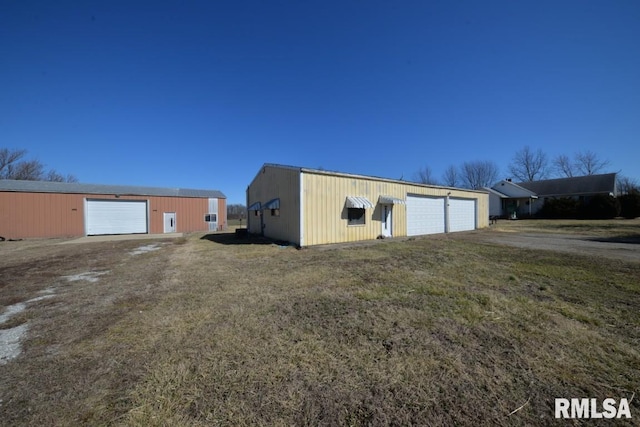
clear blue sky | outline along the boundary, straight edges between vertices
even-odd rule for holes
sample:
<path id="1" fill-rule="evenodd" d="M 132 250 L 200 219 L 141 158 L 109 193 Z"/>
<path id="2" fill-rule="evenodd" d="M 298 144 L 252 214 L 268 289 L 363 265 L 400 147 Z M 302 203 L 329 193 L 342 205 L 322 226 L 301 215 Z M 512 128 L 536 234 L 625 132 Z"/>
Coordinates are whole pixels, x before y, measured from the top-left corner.
<path id="1" fill-rule="evenodd" d="M 75 174 L 81 182 L 214 189 L 226 192 L 230 203 L 244 203 L 244 191 L 263 163 L 278 163 L 394 178 L 409 178 L 427 164 L 438 177 L 448 165 L 477 160 L 494 160 L 506 179 L 508 165 L 515 152 L 527 144 L 552 156 L 590 149 L 611 162 L 609 169 L 640 180 L 640 4 L 637 0 L 521 1 L 215 1 L 195 2 L 173 1 L 21 1 L 3 1 L 0 6 L 0 147 L 27 149 L 32 157 L 63 174 Z"/>

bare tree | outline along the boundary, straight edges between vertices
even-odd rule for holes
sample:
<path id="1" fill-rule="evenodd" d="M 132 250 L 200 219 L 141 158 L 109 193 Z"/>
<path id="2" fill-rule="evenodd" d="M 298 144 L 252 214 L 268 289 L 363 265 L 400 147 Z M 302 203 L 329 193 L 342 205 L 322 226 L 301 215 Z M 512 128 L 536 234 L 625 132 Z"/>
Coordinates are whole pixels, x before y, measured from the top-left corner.
<path id="1" fill-rule="evenodd" d="M 69 174 L 65 176 L 62 175 L 53 169 L 51 169 L 46 175 L 45 179 L 46 181 L 57 182 L 78 182 L 78 179 L 73 175 Z"/>
<path id="2" fill-rule="evenodd" d="M 429 184 L 436 185 L 438 184 L 437 180 L 433 175 L 431 168 L 428 166 L 419 169 L 414 176 L 414 181 L 423 184 Z"/>
<path id="3" fill-rule="evenodd" d="M 231 204 L 227 206 L 227 218 L 230 219 L 242 219 L 247 217 L 246 208 L 243 204 Z"/>
<path id="4" fill-rule="evenodd" d="M 10 179 L 23 180 L 42 180 L 43 173 L 43 165 L 39 161 L 35 160 L 28 161 L 23 161 L 16 163 L 14 168 L 13 175 Z"/>
<path id="5" fill-rule="evenodd" d="M 461 181 L 464 187 L 472 189 L 479 189 L 483 187 L 489 187 L 497 181 L 499 170 L 496 164 L 491 161 L 475 161 L 471 162 L 464 162 L 460 169 L 461 177 Z"/>
<path id="6" fill-rule="evenodd" d="M 514 178 L 522 182 L 529 182 L 543 179 L 548 176 L 548 162 L 546 154 L 539 149 L 534 152 L 529 146 L 525 146 L 524 148 L 516 152 L 511 164 L 509 166 L 509 171 Z"/>
<path id="7" fill-rule="evenodd" d="M 587 151 L 577 153 L 575 156 L 575 169 L 582 175 L 593 175 L 603 171 L 604 168 L 609 165 L 609 160 L 600 159 L 597 154 L 591 151 L 587 150 Z"/>
<path id="8" fill-rule="evenodd" d="M 77 178 L 72 175 L 63 176 L 53 169 L 46 172 L 44 164 L 37 160 L 24 160 L 27 150 L 10 150 L 6 148 L 0 148 L 0 179 L 29 180 L 68 182 L 77 182 Z"/>
<path id="9" fill-rule="evenodd" d="M 576 173 L 574 165 L 571 161 L 567 155 L 562 154 L 557 156 L 553 161 L 553 165 L 557 175 L 564 177 L 573 177 Z"/>
<path id="10" fill-rule="evenodd" d="M 13 174 L 16 165 L 26 154 L 26 150 L 10 150 L 6 148 L 0 148 L 0 179 L 9 179 Z"/>
<path id="11" fill-rule="evenodd" d="M 564 177 L 592 175 L 602 172 L 604 168 L 609 165 L 609 161 L 605 159 L 601 159 L 597 154 L 588 150 L 586 151 L 576 153 L 572 162 L 567 155 L 559 155 L 554 159 L 553 164 L 557 174 Z"/>
<path id="12" fill-rule="evenodd" d="M 442 176 L 443 185 L 451 187 L 459 187 L 461 184 L 461 180 L 459 171 L 457 167 L 453 165 L 449 165 L 445 170 Z"/>
<path id="13" fill-rule="evenodd" d="M 630 194 L 636 192 L 640 192 L 640 184 L 637 179 L 632 178 L 628 177 L 618 174 L 616 182 L 617 191 L 618 195 L 623 195 Z"/>

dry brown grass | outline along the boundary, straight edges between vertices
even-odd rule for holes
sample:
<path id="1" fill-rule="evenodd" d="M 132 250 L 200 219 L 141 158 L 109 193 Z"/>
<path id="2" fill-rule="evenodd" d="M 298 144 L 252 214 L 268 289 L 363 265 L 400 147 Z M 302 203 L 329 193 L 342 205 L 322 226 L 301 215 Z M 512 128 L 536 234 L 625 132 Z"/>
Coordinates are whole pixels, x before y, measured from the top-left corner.
<path id="1" fill-rule="evenodd" d="M 0 271 L 3 306 L 30 298 L 46 287 L 56 288 L 56 296 L 29 308 L 21 319 L 31 325 L 22 356 L 0 368 L 0 423 L 7 425 L 433 425 L 546 425 L 553 422 L 554 397 L 630 397 L 640 383 L 640 295 L 639 290 L 640 264 L 491 245 L 469 238 L 428 238 L 403 241 L 380 241 L 364 246 L 297 250 L 262 242 L 237 244 L 232 236 L 218 235 L 204 240 L 194 234 L 178 244 L 164 242 L 160 250 L 133 257 L 126 253 L 141 242 L 122 242 L 76 246 L 32 245 L 21 250 L 0 247 Z M 110 271 L 94 283 L 65 282 L 61 276 L 87 271 Z M 631 408 L 634 423 L 640 416 L 636 399 Z M 527 402 L 517 413 L 507 415 Z"/>
<path id="2" fill-rule="evenodd" d="M 570 234 L 587 234 L 591 236 L 618 237 L 632 236 L 636 237 L 640 236 L 640 218 L 632 219 L 620 219 L 611 220 L 518 220 L 514 221 L 506 220 L 500 220 L 493 228 L 499 231 L 509 231 L 528 232 L 526 231 Z"/>

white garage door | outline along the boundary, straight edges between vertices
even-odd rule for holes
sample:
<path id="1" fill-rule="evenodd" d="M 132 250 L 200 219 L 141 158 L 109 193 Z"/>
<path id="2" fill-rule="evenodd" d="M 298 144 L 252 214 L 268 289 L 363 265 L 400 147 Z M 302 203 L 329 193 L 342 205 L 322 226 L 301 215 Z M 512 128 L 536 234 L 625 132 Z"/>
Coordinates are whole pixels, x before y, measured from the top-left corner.
<path id="1" fill-rule="evenodd" d="M 407 196 L 406 202 L 407 222 L 407 235 L 412 236 L 428 234 L 445 233 L 445 205 L 444 198 L 425 197 L 417 196 Z"/>
<path id="2" fill-rule="evenodd" d="M 451 198 L 449 201 L 449 218 L 450 222 L 449 227 L 450 232 L 473 230 L 476 228 L 476 211 L 475 200 L 471 199 L 455 199 Z"/>
<path id="3" fill-rule="evenodd" d="M 147 201 L 142 201 L 120 200 L 119 201 L 107 200 L 87 200 L 86 208 L 86 235 L 120 234 L 147 233 Z"/>

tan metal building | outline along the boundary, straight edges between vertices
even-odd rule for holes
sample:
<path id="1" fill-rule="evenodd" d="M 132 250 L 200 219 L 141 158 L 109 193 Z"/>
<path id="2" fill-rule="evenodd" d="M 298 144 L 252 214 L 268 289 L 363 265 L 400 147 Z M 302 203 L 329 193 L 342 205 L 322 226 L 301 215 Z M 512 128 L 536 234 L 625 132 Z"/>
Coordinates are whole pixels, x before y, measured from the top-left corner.
<path id="1" fill-rule="evenodd" d="M 131 234 L 210 231 L 226 228 L 226 198 L 221 191 L 127 186 L 118 186 L 52 182 L 8 180 L 0 180 L 0 236 L 6 239 L 60 237 L 111 234 Z"/>
<path id="2" fill-rule="evenodd" d="M 412 236 L 479 229 L 489 226 L 489 198 L 487 192 L 420 184 L 383 178 L 272 164 L 264 164 L 247 189 L 248 227 L 250 233 L 260 234 L 273 239 L 291 242 L 302 247 L 330 243 L 348 242 L 396 236 Z"/>

